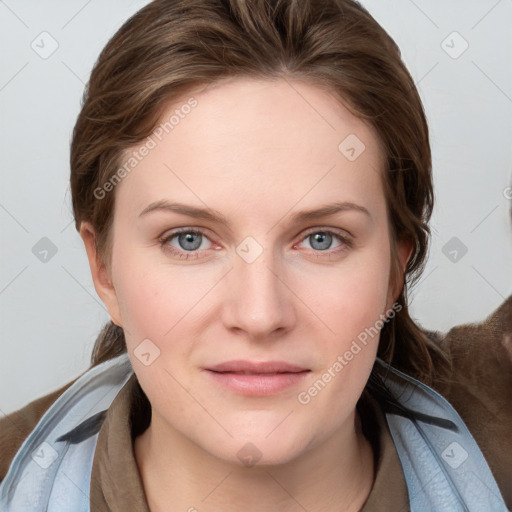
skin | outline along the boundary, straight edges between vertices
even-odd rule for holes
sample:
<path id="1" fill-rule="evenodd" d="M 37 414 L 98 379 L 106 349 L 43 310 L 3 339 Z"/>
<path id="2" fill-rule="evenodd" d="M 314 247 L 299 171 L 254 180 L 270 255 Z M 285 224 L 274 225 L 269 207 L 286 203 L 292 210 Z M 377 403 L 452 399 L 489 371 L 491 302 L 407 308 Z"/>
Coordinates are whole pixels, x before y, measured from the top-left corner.
<path id="1" fill-rule="evenodd" d="M 96 289 L 114 322 L 125 329 L 128 351 L 135 373 L 152 406 L 151 426 L 134 441 L 134 452 L 151 511 L 163 511 L 172 502 L 173 510 L 224 511 L 307 511 L 360 510 L 371 489 L 374 476 L 372 448 L 359 429 L 355 407 L 368 378 L 377 353 L 378 337 L 374 337 L 308 404 L 299 403 L 297 395 L 312 386 L 350 346 L 353 340 L 392 306 L 401 287 L 391 281 L 390 230 L 381 176 L 385 160 L 374 129 L 353 115 L 329 93 L 313 85 L 289 79 L 267 80 L 236 78 L 193 94 L 199 104 L 117 185 L 111 265 L 103 265 L 94 247 L 94 229 L 86 222 L 81 228 Z M 203 368 L 233 359 L 257 361 L 283 360 L 310 370 L 299 385 L 266 397 L 243 396 L 218 385 Z M 215 211 L 226 218 L 227 225 L 161 209 L 139 216 L 148 205 L 161 199 Z M 353 208 L 300 222 L 291 218 L 299 211 L 316 209 L 333 202 L 351 202 L 365 208 L 368 214 Z M 192 259 L 177 236 L 160 244 L 178 228 L 201 229 L 205 234 Z M 355 161 L 349 161 L 337 147 L 349 134 L 355 134 L 367 147 Z M 237 253 L 237 247 L 250 235 L 264 251 L 250 264 Z M 161 353 L 146 367 L 133 352 L 147 338 Z M 261 458 L 250 468 L 236 454 L 250 441 Z M 334 236 L 328 248 L 310 235 L 327 231 L 344 237 L 348 243 Z M 399 243 L 398 256 L 403 270 L 411 248 Z M 191 96 L 169 105 L 161 120 L 165 120 Z"/>

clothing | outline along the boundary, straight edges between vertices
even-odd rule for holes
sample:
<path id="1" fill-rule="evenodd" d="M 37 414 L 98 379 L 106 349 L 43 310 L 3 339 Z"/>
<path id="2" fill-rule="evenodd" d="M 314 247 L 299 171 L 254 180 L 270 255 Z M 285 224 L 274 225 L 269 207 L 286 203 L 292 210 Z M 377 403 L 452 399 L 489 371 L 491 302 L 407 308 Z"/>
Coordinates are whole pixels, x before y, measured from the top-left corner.
<path id="1" fill-rule="evenodd" d="M 511 471 L 512 449 L 510 443 L 512 419 L 510 392 L 512 388 L 512 342 L 510 317 L 512 302 L 512 297 L 486 322 L 478 326 L 456 328 L 450 332 L 442 342 L 455 364 L 454 380 L 443 385 L 444 394 L 454 405 L 459 404 L 458 409 L 486 457 L 508 507 L 512 504 L 512 475 Z M 131 375 L 109 407 L 99 433 L 93 461 L 90 498 L 91 512 L 135 510 L 144 512 L 148 510 L 133 453 L 133 438 L 140 433 L 144 423 L 139 412 L 144 409 L 144 395 L 134 375 Z M 373 449 L 378 455 L 376 478 L 373 488 L 363 510 L 367 512 L 375 510 L 408 510 L 407 490 L 400 462 L 383 413 L 379 405 L 369 399 L 371 414 L 363 421 L 373 421 L 377 434 Z M 0 476 L 2 479 L 11 460 L 4 457 L 5 447 L 20 441 L 12 422 L 16 421 L 25 433 L 48 404 L 49 400 L 43 399 L 0 421 L 0 447 L 1 459 Z M 485 430 L 489 423 L 494 436 L 487 436 Z M 474 402 L 470 407 L 465 406 L 469 399 Z"/>

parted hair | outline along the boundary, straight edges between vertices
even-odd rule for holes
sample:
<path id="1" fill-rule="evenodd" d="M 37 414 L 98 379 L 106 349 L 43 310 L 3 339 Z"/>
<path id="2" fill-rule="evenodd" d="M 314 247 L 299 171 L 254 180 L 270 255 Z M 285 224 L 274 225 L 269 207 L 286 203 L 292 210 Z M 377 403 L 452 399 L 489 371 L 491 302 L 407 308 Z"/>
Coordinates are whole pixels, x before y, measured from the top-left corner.
<path id="1" fill-rule="evenodd" d="M 166 107 L 188 91 L 229 78 L 277 79 L 283 77 L 299 79 L 327 90 L 355 115 L 373 127 L 385 153 L 385 167 L 382 171 L 392 242 L 392 276 L 398 285 L 400 312 L 386 322 L 380 333 L 378 355 L 388 363 L 428 383 L 432 382 L 436 367 L 448 364 L 445 355 L 409 315 L 406 292 L 423 271 L 430 237 L 429 224 L 434 202 L 429 134 L 425 113 L 414 81 L 402 60 L 398 45 L 356 0 L 154 0 L 127 20 L 106 45 L 95 64 L 85 91 L 81 110 L 74 129 L 71 147 L 71 193 L 76 229 L 85 221 L 92 223 L 98 253 L 106 265 L 111 263 L 111 235 L 116 189 L 98 199 L 95 190 L 103 187 L 120 167 L 124 153 L 151 135 Z M 127 351 L 123 329 L 109 321 L 99 334 L 93 350 L 91 364 L 96 365 Z M 400 271 L 395 243 L 401 239 L 411 240 L 413 249 L 404 274 Z"/>

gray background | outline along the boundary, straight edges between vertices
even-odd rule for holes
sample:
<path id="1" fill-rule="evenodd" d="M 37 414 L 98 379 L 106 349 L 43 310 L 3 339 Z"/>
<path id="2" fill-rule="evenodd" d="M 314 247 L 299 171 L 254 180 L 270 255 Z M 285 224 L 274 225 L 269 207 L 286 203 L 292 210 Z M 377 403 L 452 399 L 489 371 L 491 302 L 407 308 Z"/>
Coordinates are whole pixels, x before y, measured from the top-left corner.
<path id="1" fill-rule="evenodd" d="M 0 415 L 6 414 L 70 381 L 87 368 L 95 337 L 108 316 L 94 290 L 83 244 L 73 227 L 68 182 L 69 139 L 80 105 L 83 88 L 98 53 L 125 19 L 147 2 L 119 0 L 9 0 L 0 2 L 0 131 L 1 163 L 0 218 L 2 247 L 0 277 Z M 404 59 L 416 81 L 429 118 L 437 200 L 433 223 L 434 233 L 430 259 L 422 280 L 411 294 L 413 316 L 427 328 L 445 330 L 456 324 L 484 320 L 511 292 L 512 242 L 509 214 L 511 203 L 512 115 L 512 0 L 464 0 L 363 0 L 363 4 L 399 44 Z"/>

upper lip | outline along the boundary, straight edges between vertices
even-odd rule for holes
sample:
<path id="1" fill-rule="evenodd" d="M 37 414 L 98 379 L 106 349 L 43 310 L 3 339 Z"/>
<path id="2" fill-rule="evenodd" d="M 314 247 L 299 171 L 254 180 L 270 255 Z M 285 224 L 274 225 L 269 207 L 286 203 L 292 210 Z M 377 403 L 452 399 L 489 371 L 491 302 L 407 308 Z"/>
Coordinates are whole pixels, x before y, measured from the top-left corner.
<path id="1" fill-rule="evenodd" d="M 304 371 L 308 371 L 308 369 L 282 361 L 268 361 L 258 362 L 242 360 L 233 360 L 225 362 L 206 368 L 207 370 L 219 372 L 236 372 L 254 374 L 291 373 L 296 373 Z"/>

